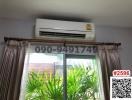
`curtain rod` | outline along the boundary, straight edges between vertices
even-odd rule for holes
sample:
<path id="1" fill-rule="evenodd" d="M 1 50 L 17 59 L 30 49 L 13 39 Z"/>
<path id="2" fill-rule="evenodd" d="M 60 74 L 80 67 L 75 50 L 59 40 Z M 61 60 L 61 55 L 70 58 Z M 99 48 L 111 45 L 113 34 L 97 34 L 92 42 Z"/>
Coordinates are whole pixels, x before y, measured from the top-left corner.
<path id="1" fill-rule="evenodd" d="M 87 40 L 78 40 L 80 41 L 76 40 L 66 40 L 62 39 L 58 40 L 56 39 L 52 39 L 42 38 L 44 39 L 41 38 L 37 39 L 39 38 L 34 38 L 28 39 L 30 38 L 26 39 L 28 38 L 23 38 L 9 37 L 4 37 L 5 42 L 9 40 L 23 41 L 34 42 L 40 42 L 53 43 L 62 43 L 66 44 L 64 43 L 71 44 L 80 44 L 93 45 L 114 45 L 119 46 L 122 44 L 120 43 L 114 43 L 108 42 L 110 43 L 106 42 L 108 43 L 102 42 L 90 42 Z"/>

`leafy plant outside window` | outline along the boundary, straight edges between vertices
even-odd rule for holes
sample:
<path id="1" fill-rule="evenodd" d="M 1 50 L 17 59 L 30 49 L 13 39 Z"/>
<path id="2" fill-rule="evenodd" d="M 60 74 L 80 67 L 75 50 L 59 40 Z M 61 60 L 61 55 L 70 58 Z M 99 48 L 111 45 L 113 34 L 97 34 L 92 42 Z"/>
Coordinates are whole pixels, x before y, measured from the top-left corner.
<path id="1" fill-rule="evenodd" d="M 28 79 L 26 87 L 26 100 L 63 100 L 63 76 L 60 76 L 58 72 L 54 75 L 51 73 L 44 72 L 44 73 L 37 72 L 33 72 L 33 71 L 29 73 Z M 99 92 L 98 91 L 98 80 L 97 75 L 95 70 L 90 68 L 90 67 L 86 69 L 83 65 L 81 66 L 74 66 L 71 68 L 67 70 L 67 99 L 70 100 L 96 100 L 95 93 Z"/>

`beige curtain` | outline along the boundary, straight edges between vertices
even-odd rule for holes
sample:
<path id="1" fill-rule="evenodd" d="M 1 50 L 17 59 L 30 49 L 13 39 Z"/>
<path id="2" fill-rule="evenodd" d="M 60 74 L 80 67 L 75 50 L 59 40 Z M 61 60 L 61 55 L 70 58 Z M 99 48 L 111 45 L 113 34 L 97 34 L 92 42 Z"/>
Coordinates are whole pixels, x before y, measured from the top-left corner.
<path id="1" fill-rule="evenodd" d="M 2 59 L 0 66 L 0 100 L 20 100 L 18 99 L 19 97 L 20 87 L 22 74 L 23 70 L 25 55 L 25 53 L 27 42 L 21 41 L 7 41 L 3 54 Z"/>
<path id="2" fill-rule="evenodd" d="M 121 67 L 119 55 L 118 50 L 118 46 L 113 45 L 111 46 L 101 45 L 103 46 L 98 46 L 98 53 L 100 61 L 102 72 L 103 85 L 104 87 L 105 100 L 109 100 L 110 98 L 110 92 L 109 94 L 110 88 L 109 88 L 110 86 L 110 76 L 112 76 L 112 71 L 117 69 L 121 69 Z"/>

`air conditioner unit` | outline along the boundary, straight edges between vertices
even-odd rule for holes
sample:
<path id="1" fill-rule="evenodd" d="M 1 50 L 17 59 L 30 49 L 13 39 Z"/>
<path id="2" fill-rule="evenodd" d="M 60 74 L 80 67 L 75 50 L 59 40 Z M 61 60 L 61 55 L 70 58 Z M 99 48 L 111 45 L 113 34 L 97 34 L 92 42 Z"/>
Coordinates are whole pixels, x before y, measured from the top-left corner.
<path id="1" fill-rule="evenodd" d="M 36 20 L 35 33 L 35 37 L 40 38 L 52 38 L 63 39 L 65 38 L 68 39 L 66 38 L 71 39 L 79 39 L 94 40 L 95 38 L 95 34 L 94 27 L 93 23 L 81 22 L 65 21 L 58 20 L 44 19 L 38 19 Z"/>

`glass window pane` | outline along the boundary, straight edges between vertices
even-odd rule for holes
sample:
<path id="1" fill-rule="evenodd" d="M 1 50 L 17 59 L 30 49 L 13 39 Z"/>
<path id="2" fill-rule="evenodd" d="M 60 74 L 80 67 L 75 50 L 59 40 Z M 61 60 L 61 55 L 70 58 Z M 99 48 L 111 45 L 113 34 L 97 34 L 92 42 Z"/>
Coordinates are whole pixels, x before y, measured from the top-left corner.
<path id="1" fill-rule="evenodd" d="M 68 56 L 68 58 L 63 56 L 63 54 L 41 53 L 27 53 L 24 68 L 23 77 L 21 89 L 21 95 L 20 100 L 63 100 L 64 98 L 63 92 L 65 91 L 67 95 L 67 100 L 103 100 L 99 97 L 101 97 L 100 89 L 102 89 L 100 86 L 100 77 L 97 66 L 96 61 L 97 60 L 93 57 L 81 56 L 79 59 L 79 56 L 74 56 L 71 58 L 70 59 L 71 55 Z M 65 71 L 64 65 L 63 65 L 66 60 L 66 62 L 67 74 L 65 74 L 66 69 Z M 66 89 L 64 83 L 66 83 L 67 88 Z"/>
<path id="2" fill-rule="evenodd" d="M 99 84 L 98 84 L 99 82 L 96 68 L 96 64 L 95 59 L 87 58 L 89 59 L 77 58 L 67 58 L 67 87 L 67 96 L 68 100 L 100 100 L 99 97 Z"/>
<path id="3" fill-rule="evenodd" d="M 37 53 L 30 53 L 30 55 L 28 63 L 28 72 L 25 89 L 25 99 L 28 100 L 62 100 L 63 98 L 63 55 L 61 54 L 55 54 Z M 27 64 L 26 61 L 25 64 Z"/>

